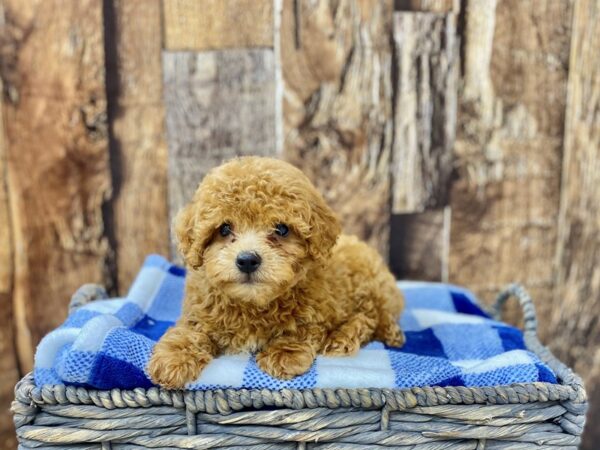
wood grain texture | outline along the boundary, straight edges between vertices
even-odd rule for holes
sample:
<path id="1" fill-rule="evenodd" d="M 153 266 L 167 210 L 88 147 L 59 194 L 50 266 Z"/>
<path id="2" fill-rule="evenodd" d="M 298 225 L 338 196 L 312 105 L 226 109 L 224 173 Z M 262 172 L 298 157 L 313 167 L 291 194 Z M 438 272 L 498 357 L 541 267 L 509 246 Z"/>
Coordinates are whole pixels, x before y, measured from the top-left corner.
<path id="1" fill-rule="evenodd" d="M 324 194 L 327 201 L 340 216 L 346 232 L 358 235 L 371 243 L 387 258 L 388 251 L 391 147 L 392 143 L 392 106 L 391 61 L 392 1 L 378 0 L 359 1 L 353 0 L 333 1 L 321 0 L 315 1 L 284 2 L 281 23 L 281 64 L 283 77 L 284 157 L 302 169 Z"/>
<path id="2" fill-rule="evenodd" d="M 150 253 L 169 254 L 169 229 L 167 199 L 167 153 L 165 132 L 161 66 L 161 41 L 159 32 L 161 25 L 160 0 L 110 0 L 105 3 L 105 46 L 107 54 L 106 70 L 111 161 L 114 197 L 108 207 L 108 219 L 112 218 L 111 236 L 114 245 L 118 292 L 125 295 L 144 258 Z"/>
<path id="3" fill-rule="evenodd" d="M 273 47 L 273 0 L 163 0 L 164 22 L 164 45 L 166 50 L 213 50 L 231 48 Z"/>
<path id="4" fill-rule="evenodd" d="M 275 88 L 274 57 L 272 49 L 249 49 L 203 52 L 199 53 L 179 52 L 164 52 L 163 62 L 167 131 L 169 150 L 169 207 L 171 218 L 190 199 L 204 175 L 212 168 L 233 157 L 243 155 L 275 156 Z"/>
<path id="5" fill-rule="evenodd" d="M 0 33 L 3 39 L 1 73 L 4 84 L 4 110 L 8 179 L 14 247 L 14 287 L 13 292 L 19 361 L 23 372 L 31 369 L 35 346 L 42 336 L 64 320 L 70 295 L 84 282 L 111 283 L 104 273 L 109 249 L 103 230 L 102 206 L 110 194 L 110 179 L 108 169 L 102 16 L 101 3 L 91 0 L 49 1 L 5 0 L 5 20 Z"/>
<path id="6" fill-rule="evenodd" d="M 460 6 L 460 0 L 395 0 L 394 5 L 395 9 L 401 11 L 420 11 L 438 13 L 450 13 L 448 12 L 458 13 Z"/>
<path id="7" fill-rule="evenodd" d="M 500 288 L 510 282 L 522 282 L 531 290 L 538 309 L 541 323 L 548 323 L 554 280 L 553 261 L 556 236 L 567 77 L 572 2 L 568 0 L 537 1 L 513 0 L 492 1 L 468 0 L 465 7 L 463 79 L 459 108 L 457 138 L 455 149 L 457 178 L 451 193 L 452 218 L 450 256 L 450 281 L 469 286 L 485 300 L 492 300 Z M 549 327 L 541 330 L 543 340 L 551 335 Z"/>
<path id="8" fill-rule="evenodd" d="M 14 397 L 14 386 L 20 377 L 15 344 L 15 329 L 13 321 L 12 289 L 13 277 L 13 250 L 6 165 L 6 152 L 2 112 L 2 104 L 0 100 L 0 449 L 14 449 L 17 445 L 12 415 L 9 411 L 10 405 Z"/>
<path id="9" fill-rule="evenodd" d="M 442 207 L 448 204 L 449 184 L 452 171 L 452 151 L 455 136 L 458 63 L 458 43 L 456 39 L 456 17 L 452 14 L 444 15 L 425 13 L 394 13 L 394 26 L 393 30 L 397 80 L 395 87 L 394 136 L 392 163 L 392 213 L 416 212 Z"/>
<path id="10" fill-rule="evenodd" d="M 548 326 L 558 334 L 552 343 L 552 348 L 560 358 L 584 377 L 590 398 L 591 407 L 583 448 L 591 450 L 597 448 L 600 437 L 600 430 L 597 426 L 600 422 L 600 323 L 597 318 L 600 313 L 600 70 L 600 4 L 593 0 L 577 1 L 574 8 L 569 74 L 564 150 L 564 160 L 559 221 L 556 265 L 558 269 L 552 316 Z"/>

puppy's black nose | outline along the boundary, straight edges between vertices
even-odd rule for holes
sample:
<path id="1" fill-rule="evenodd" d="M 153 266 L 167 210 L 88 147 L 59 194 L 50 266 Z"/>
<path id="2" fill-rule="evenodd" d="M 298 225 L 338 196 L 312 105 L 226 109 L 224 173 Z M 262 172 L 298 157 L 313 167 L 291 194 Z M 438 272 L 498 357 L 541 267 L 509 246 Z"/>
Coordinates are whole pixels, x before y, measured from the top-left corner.
<path id="1" fill-rule="evenodd" d="M 260 256 L 253 252 L 242 252 L 238 254 L 236 260 L 236 264 L 240 271 L 244 272 L 249 274 L 256 271 L 260 265 L 262 260 Z"/>

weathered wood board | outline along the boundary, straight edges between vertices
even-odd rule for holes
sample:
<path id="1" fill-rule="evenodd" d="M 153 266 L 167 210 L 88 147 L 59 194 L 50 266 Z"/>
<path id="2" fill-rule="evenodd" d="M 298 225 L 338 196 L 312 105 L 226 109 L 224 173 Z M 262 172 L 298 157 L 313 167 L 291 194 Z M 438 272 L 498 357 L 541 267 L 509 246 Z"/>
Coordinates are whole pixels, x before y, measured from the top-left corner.
<path id="1" fill-rule="evenodd" d="M 70 295 L 84 282 L 99 282 L 111 285 L 105 269 L 109 250 L 104 234 L 102 206 L 111 194 L 107 143 L 102 4 L 93 0 L 50 1 L 4 0 L 5 21 L 2 27 L 3 47 L 1 74 L 4 84 L 4 112 L 6 139 L 6 159 L 14 255 L 14 283 L 13 287 L 14 323 L 17 328 L 17 345 L 21 371 L 31 370 L 34 348 L 44 334 L 64 320 Z"/>
<path id="2" fill-rule="evenodd" d="M 2 110 L 2 103 L 0 100 L 0 449 L 14 449 L 17 445 L 12 416 L 8 407 L 14 397 L 14 386 L 20 377 L 15 344 L 15 329 L 13 321 L 12 289 L 13 277 L 13 254 L 9 202 L 9 195 L 7 187 L 6 152 L 4 137 Z"/>
<path id="3" fill-rule="evenodd" d="M 450 281 L 469 286 L 486 300 L 492 300 L 498 291 L 508 282 L 523 282 L 532 292 L 543 324 L 549 316 L 554 282 L 553 260 L 556 236 L 568 63 L 572 0 L 539 1 L 505 0 L 497 3 L 468 0 L 465 11 L 463 75 L 455 150 L 457 178 L 451 192 L 452 219 L 450 253 Z M 550 336 L 547 328 L 542 330 L 542 339 Z"/>
<path id="4" fill-rule="evenodd" d="M 166 116 L 169 150 L 169 205 L 171 217 L 190 199 L 204 175 L 212 168 L 233 157 L 243 155 L 256 155 L 271 156 L 275 154 L 275 88 L 274 55 L 271 49 L 250 49 L 201 52 L 164 52 L 163 59 Z"/>
<path id="5" fill-rule="evenodd" d="M 144 259 L 149 253 L 169 254 L 169 229 L 167 199 L 167 152 L 165 132 L 161 66 L 161 37 L 159 32 L 161 25 L 160 0 L 110 0 L 105 7 L 105 38 L 107 57 L 106 71 L 110 141 L 111 172 L 113 183 L 113 198 L 105 210 L 107 225 L 111 227 L 109 236 L 115 253 L 115 269 L 119 294 L 125 294 Z"/>
<path id="6" fill-rule="evenodd" d="M 568 96 L 565 127 L 564 156 L 556 259 L 557 275 L 556 289 L 552 305 L 553 315 L 547 318 L 547 327 L 552 331 L 552 348 L 560 358 L 584 376 L 591 406 L 583 448 L 590 449 L 597 448 L 600 437 L 600 323 L 597 318 L 600 313 L 600 50 L 600 4 L 594 0 L 583 0 L 575 3 L 569 67 Z"/>
<path id="7" fill-rule="evenodd" d="M 394 136 L 392 163 L 392 213 L 417 212 L 447 206 L 452 163 L 452 151 L 455 136 L 458 63 L 458 43 L 456 39 L 455 14 L 443 14 L 403 12 L 394 14 L 394 27 L 393 32 L 397 79 L 395 87 Z"/>
<path id="8" fill-rule="evenodd" d="M 391 39 L 393 1 L 380 0 L 331 2 L 326 0 L 309 1 L 284 2 L 281 21 L 280 45 L 283 82 L 284 157 L 302 169 L 324 194 L 327 201 L 340 216 L 347 232 L 358 235 L 377 247 L 383 256 L 388 256 L 390 173 L 392 141 L 392 87 L 391 80 L 392 56 Z"/>
<path id="9" fill-rule="evenodd" d="M 456 119 L 456 104 L 458 80 L 459 56 L 455 14 L 441 14 L 425 12 L 395 12 L 394 17 L 393 39 L 394 45 L 394 100 L 394 134 L 391 166 L 392 186 L 390 233 L 390 268 L 401 279 L 447 280 L 448 268 L 449 208 L 445 208 L 448 204 Z"/>
<path id="10" fill-rule="evenodd" d="M 234 48 L 273 47 L 273 0 L 163 0 L 164 28 L 164 45 L 166 50 L 210 50 Z"/>

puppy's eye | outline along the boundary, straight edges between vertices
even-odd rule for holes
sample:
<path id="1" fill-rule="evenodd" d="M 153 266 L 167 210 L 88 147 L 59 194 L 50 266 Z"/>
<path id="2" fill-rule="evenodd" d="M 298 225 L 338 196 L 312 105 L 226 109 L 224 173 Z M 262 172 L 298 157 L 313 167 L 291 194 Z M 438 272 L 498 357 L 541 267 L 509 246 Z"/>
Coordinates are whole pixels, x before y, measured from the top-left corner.
<path id="1" fill-rule="evenodd" d="M 230 235 L 232 231 L 231 229 L 231 225 L 227 223 L 225 223 L 221 225 L 219 229 L 219 232 L 221 236 L 225 237 Z"/>
<path id="2" fill-rule="evenodd" d="M 275 226 L 275 233 L 280 236 L 282 237 L 286 237 L 289 233 L 289 229 L 287 225 L 283 224 L 280 223 Z"/>

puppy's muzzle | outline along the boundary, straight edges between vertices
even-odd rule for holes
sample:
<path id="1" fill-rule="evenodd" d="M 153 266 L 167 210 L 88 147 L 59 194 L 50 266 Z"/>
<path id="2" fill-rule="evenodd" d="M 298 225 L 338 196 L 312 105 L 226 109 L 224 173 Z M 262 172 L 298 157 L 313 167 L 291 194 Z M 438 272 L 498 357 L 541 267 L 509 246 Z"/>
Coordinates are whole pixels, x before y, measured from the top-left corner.
<path id="1" fill-rule="evenodd" d="M 249 274 L 255 272 L 259 267 L 261 263 L 262 259 L 257 253 L 244 251 L 238 254 L 236 260 L 236 265 L 240 271 Z"/>

